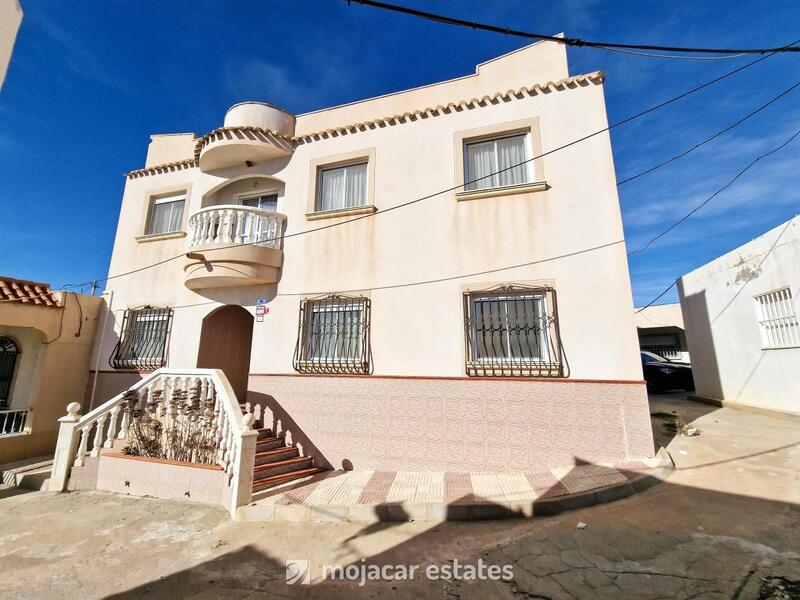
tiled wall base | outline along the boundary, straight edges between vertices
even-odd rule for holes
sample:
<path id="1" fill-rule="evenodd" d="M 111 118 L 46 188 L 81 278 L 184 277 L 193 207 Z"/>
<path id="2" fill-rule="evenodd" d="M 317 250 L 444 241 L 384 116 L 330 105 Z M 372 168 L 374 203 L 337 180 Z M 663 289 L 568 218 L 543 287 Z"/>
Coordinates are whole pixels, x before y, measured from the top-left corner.
<path id="1" fill-rule="evenodd" d="M 579 381 L 444 379 L 269 375 L 250 375 L 248 401 L 268 406 L 284 430 L 290 430 L 293 440 L 302 444 L 305 453 L 314 455 L 318 466 L 349 469 L 431 471 L 538 471 L 580 463 L 607 463 L 654 455 L 645 384 Z"/>

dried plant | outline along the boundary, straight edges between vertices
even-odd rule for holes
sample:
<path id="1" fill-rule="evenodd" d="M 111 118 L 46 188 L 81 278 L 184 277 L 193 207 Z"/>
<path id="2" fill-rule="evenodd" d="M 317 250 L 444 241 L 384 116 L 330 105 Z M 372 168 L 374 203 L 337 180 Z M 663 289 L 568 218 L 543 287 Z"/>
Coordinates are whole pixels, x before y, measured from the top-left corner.
<path id="1" fill-rule="evenodd" d="M 141 456 L 175 461 L 208 464 L 215 464 L 217 460 L 217 446 L 216 425 L 214 421 L 213 398 L 201 403 L 199 388 L 195 387 L 188 393 L 182 390 L 173 391 L 169 404 L 165 405 L 162 391 L 153 391 L 142 409 L 137 408 L 139 402 L 134 393 L 133 398 L 126 398 L 124 410 L 128 411 L 130 422 L 127 447 L 123 449 L 123 453 L 134 456 Z"/>

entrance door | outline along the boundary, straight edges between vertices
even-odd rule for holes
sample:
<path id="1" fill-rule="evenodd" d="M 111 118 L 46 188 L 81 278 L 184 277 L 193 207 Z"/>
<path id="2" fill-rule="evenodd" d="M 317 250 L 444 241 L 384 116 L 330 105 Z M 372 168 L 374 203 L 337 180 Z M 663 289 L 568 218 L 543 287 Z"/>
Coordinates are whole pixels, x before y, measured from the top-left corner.
<path id="1" fill-rule="evenodd" d="M 240 403 L 244 403 L 246 398 L 253 328 L 253 316 L 242 307 L 230 305 L 221 308 L 208 315 L 203 321 L 196 368 L 217 368 L 223 370 L 231 385 Z"/>

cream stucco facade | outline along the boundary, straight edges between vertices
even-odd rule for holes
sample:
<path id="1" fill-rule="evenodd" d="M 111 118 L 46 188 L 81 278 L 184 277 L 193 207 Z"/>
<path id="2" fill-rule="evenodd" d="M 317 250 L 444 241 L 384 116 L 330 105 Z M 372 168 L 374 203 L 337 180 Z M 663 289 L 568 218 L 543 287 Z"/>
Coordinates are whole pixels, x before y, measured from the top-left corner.
<path id="1" fill-rule="evenodd" d="M 800 334 L 798 297 L 800 293 L 800 217 L 797 216 L 755 239 L 685 275 L 677 281 L 689 348 L 693 359 L 693 372 L 697 396 L 724 402 L 800 414 L 800 382 L 796 371 L 800 361 Z"/>
<path id="2" fill-rule="evenodd" d="M 125 387 L 141 373 L 107 366 L 123 331 L 124 310 L 148 305 L 174 309 L 165 362 L 169 366 L 198 367 L 200 348 L 228 342 L 203 340 L 204 326 L 221 306 L 239 306 L 255 317 L 260 299 L 269 311 L 253 323 L 247 384 L 248 398 L 266 399 L 301 431 L 306 446 L 319 450 L 319 463 L 337 466 L 356 455 L 355 467 L 444 466 L 454 447 L 469 438 L 478 448 L 461 462 L 488 469 L 487 447 L 520 453 L 519 468 L 564 462 L 565 457 L 614 460 L 652 453 L 646 396 L 642 377 L 610 138 L 605 132 L 567 149 L 553 152 L 561 145 L 607 127 L 602 72 L 569 78 L 564 46 L 540 42 L 478 66 L 475 75 L 297 116 L 265 104 L 247 103 L 231 108 L 221 129 L 202 137 L 185 134 L 152 137 L 145 168 L 128 174 L 106 289 L 111 315 L 103 341 L 96 345 L 95 358 L 101 365 L 94 394 L 100 401 Z M 555 289 L 562 356 L 557 377 L 467 377 L 465 337 L 464 293 L 509 285 Z M 335 293 L 369 299 L 370 373 L 361 375 L 298 374 L 293 367 L 301 304 L 308 298 Z M 509 134 L 525 135 L 526 156 L 532 159 L 525 184 L 465 193 L 465 142 Z M 228 217 L 222 207 L 240 206 L 243 197 L 276 196 L 283 236 L 270 247 L 214 240 Z M 335 212 L 315 211 L 321 168 L 356 162 L 366 162 L 366 205 Z M 156 201 L 183 193 L 186 199 L 179 231 L 147 235 Z M 445 421 L 453 421 L 452 442 L 428 446 L 422 460 L 410 442 L 393 443 L 386 420 L 408 425 L 407 436 L 441 439 Z M 427 433 L 416 428 L 408 404 L 433 415 Z M 214 224 L 198 236 L 196 216 L 204 208 Z M 508 432 L 497 435 L 486 423 L 504 422 Z M 536 436 L 540 454 L 532 456 L 525 446 Z M 370 428 L 370 444 L 352 432 Z M 400 205 L 442 190 L 447 191 L 404 207 Z M 384 424 L 365 425 L 379 412 Z M 531 414 L 527 407 L 535 405 L 544 412 Z"/>
<path id="3" fill-rule="evenodd" d="M 19 28 L 21 24 L 23 16 L 23 12 L 18 0 L 0 0 L 0 89 L 2 88 L 10 61 Z"/>
<path id="4" fill-rule="evenodd" d="M 25 302 L 5 299 L 0 303 L 0 340 L 11 340 L 17 352 L 15 363 L 10 371 L 11 380 L 6 397 L 0 405 L 0 464 L 53 453 L 59 428 L 58 418 L 63 416 L 67 404 L 81 398 L 89 377 L 89 361 L 101 298 L 61 292 L 53 294 L 58 302 L 58 306 L 43 306 L 30 301 Z M 3 377 L 9 376 L 9 370 L 3 369 Z"/>

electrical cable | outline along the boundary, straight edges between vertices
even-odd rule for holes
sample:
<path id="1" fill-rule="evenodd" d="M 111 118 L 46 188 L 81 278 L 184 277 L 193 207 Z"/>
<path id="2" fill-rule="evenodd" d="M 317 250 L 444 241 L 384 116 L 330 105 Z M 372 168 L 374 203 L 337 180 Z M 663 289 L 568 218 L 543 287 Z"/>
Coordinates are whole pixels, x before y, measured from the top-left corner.
<path id="1" fill-rule="evenodd" d="M 794 48 L 790 45 L 773 48 L 746 48 L 742 49 L 697 47 L 667 46 L 648 44 L 629 44 L 609 42 L 601 42 L 533 33 L 519 30 L 472 21 L 465 20 L 375 0 L 348 0 L 348 5 L 356 3 L 433 21 L 445 24 L 541 41 L 550 41 L 574 47 L 583 47 L 605 49 L 648 50 L 670 52 L 725 54 L 762 54 L 780 52 L 799 52 L 800 48 Z"/>

